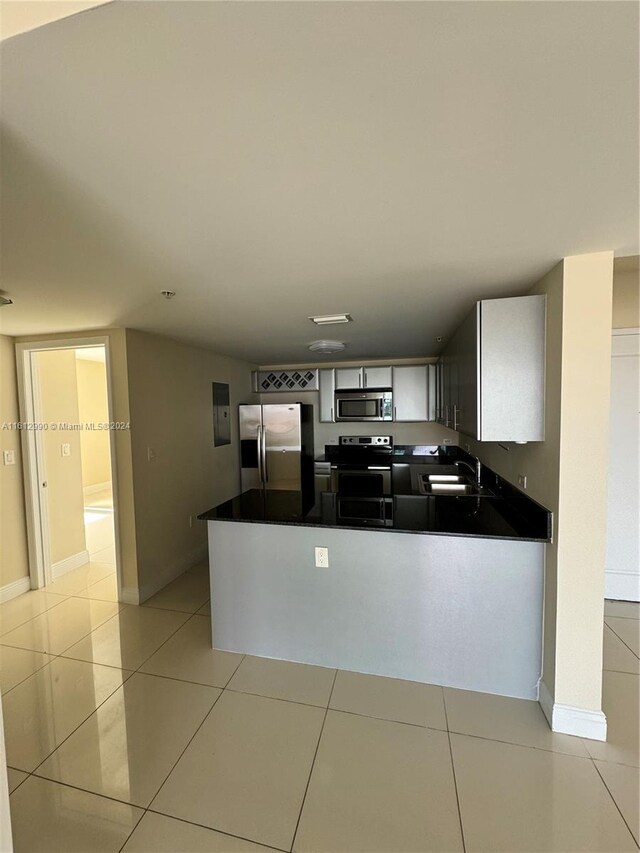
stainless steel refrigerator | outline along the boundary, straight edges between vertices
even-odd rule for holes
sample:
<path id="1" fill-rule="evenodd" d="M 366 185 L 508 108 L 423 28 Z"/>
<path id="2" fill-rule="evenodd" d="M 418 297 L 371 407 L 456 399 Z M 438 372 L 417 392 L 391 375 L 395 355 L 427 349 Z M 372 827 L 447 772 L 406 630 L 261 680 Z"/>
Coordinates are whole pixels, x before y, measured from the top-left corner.
<path id="1" fill-rule="evenodd" d="M 243 492 L 250 489 L 314 491 L 313 454 L 313 406 L 293 402 L 293 404 L 239 405 L 239 416 L 241 457 L 241 486 Z"/>

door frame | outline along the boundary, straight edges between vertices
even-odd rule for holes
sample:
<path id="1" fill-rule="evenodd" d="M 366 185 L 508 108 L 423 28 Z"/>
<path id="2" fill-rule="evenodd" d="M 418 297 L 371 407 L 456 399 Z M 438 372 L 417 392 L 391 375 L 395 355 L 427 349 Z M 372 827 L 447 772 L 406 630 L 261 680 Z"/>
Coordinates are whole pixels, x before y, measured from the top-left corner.
<path id="1" fill-rule="evenodd" d="M 21 439 L 29 563 L 31 589 L 43 588 L 50 580 L 50 543 L 47 501 L 43 500 L 40 485 L 44 462 L 42 431 L 21 429 Z M 97 335 L 92 337 L 65 338 L 16 343 L 16 359 L 20 423 L 39 423 L 41 409 L 35 354 L 42 351 L 76 349 L 104 346 L 107 392 L 108 423 L 115 421 L 114 414 L 110 341 L 108 335 Z M 115 553 L 117 588 L 119 601 L 122 594 L 119 509 L 116 455 L 116 430 L 109 429 L 111 479 L 113 496 Z"/>

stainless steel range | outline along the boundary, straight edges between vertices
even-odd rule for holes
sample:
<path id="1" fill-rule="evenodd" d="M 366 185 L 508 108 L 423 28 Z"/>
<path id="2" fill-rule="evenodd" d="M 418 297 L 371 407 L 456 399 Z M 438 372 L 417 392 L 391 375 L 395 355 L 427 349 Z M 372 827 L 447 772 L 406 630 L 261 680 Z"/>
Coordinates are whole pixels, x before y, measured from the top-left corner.
<path id="1" fill-rule="evenodd" d="M 339 522 L 362 525 L 384 526 L 392 524 L 392 504 L 391 471 L 393 444 L 393 436 L 340 436 L 338 447 L 329 445 L 325 448 L 327 460 L 331 467 L 331 491 L 336 494 L 337 506 L 337 517 Z"/>

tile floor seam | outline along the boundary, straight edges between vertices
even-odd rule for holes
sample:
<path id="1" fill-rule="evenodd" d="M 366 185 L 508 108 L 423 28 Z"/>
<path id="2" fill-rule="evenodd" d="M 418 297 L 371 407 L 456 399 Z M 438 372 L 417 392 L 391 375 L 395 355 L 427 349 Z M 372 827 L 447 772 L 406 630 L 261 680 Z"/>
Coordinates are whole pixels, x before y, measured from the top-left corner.
<path id="1" fill-rule="evenodd" d="M 625 640 L 616 632 L 614 627 L 605 622 L 606 625 L 623 644 L 636 658 L 640 660 L 640 656 L 635 652 L 633 648 L 631 648 Z"/>
<path id="2" fill-rule="evenodd" d="M 259 693 L 255 693 L 250 691 L 240 690 L 228 686 L 223 689 L 229 692 L 245 695 L 249 695 L 261 698 L 265 698 L 288 703 L 291 704 L 301 705 L 305 707 L 327 709 L 327 706 L 320 704 L 314 704 L 307 702 L 302 702 L 297 700 L 287 699 L 280 697 L 272 696 Z M 239 669 L 240 664 L 238 666 Z"/>
<path id="3" fill-rule="evenodd" d="M 449 732 L 456 735 L 497 743 L 518 747 L 540 751 L 556 755 L 561 755 L 572 758 L 577 758 L 585 760 L 592 760 L 591 754 L 582 755 L 550 749 L 543 747 L 503 740 L 480 735 L 471 734 L 467 732 L 457 731 L 452 728 Z M 570 735 L 563 735 L 567 737 L 575 737 Z M 582 742 L 582 738 L 576 738 Z"/>
<path id="4" fill-rule="evenodd" d="M 49 660 L 40 667 L 27 675 L 27 676 L 7 690 L 0 691 L 0 695 L 2 699 L 27 680 L 50 664 L 58 655 L 52 655 L 43 652 L 42 654 L 46 654 L 53 659 Z M 16 648 L 18 647 L 4 646 L 0 642 L 0 647 L 9 648 Z M 32 650 L 26 650 L 18 648 L 21 651 L 34 651 Z M 37 655 L 41 652 L 35 652 Z"/>
<path id="5" fill-rule="evenodd" d="M 442 696 L 444 709 L 446 728 L 446 732 L 448 741 L 456 800 L 458 812 L 463 853 L 466 853 L 466 844 L 461 810 L 456 771 L 451 740 L 451 732 L 449 728 L 447 707 L 445 691 L 442 688 Z"/>
<path id="6" fill-rule="evenodd" d="M 141 667 L 145 665 L 150 658 L 152 657 L 171 639 L 185 626 L 189 623 L 195 614 L 190 614 L 188 618 L 171 633 L 148 657 L 144 659 L 134 671 L 136 673 L 140 672 Z M 140 673 L 144 675 L 149 673 Z M 186 615 L 183 612 L 182 615 Z"/>
<path id="7" fill-rule="evenodd" d="M 55 655 L 59 657 L 62 656 L 75 645 L 88 637 L 99 628 L 119 615 L 123 608 L 120 602 L 115 602 L 118 606 L 118 611 L 94 627 L 86 634 L 76 639 L 67 647 L 61 652 Z M 115 603 L 113 602 L 100 602 L 103 603 Z M 90 601 L 90 599 L 82 599 L 86 601 Z"/>
<path id="8" fill-rule="evenodd" d="M 134 803 L 105 794 L 101 793 L 66 782 L 57 779 L 53 779 L 35 771 L 33 771 L 30 775 L 36 778 L 47 782 L 76 790 L 96 797 L 105 799 L 128 806 L 128 807 L 145 811 L 145 807 Z"/>
<path id="9" fill-rule="evenodd" d="M 122 853 L 122 851 L 137 828 L 146 815 L 148 810 L 145 808 L 143 808 L 139 819 L 132 828 L 121 847 L 119 849 L 118 853 Z M 140 806 L 136 808 L 141 808 Z"/>
<path id="10" fill-rule="evenodd" d="M 325 726 L 330 704 L 339 670 L 335 669 L 334 676 L 325 711 L 316 746 L 309 771 L 308 777 L 301 803 L 299 812 L 291 843 L 289 850 L 293 851 L 309 787 L 321 741 Z"/>
<path id="11" fill-rule="evenodd" d="M 62 600 L 48 608 L 33 616 L 21 623 L 0 634 L 0 644 L 7 645 L 7 644 L 1 642 L 2 637 L 23 626 L 59 606 L 72 596 L 66 594 L 62 595 L 58 593 L 50 593 L 61 596 Z M 35 592 L 40 590 L 29 590 L 25 595 L 29 592 Z M 46 589 L 44 586 L 42 590 Z M 10 602 L 4 602 L 5 604 Z"/>
<path id="12" fill-rule="evenodd" d="M 212 712 L 218 702 L 224 691 L 217 688 L 209 688 L 212 689 L 219 690 L 219 694 L 215 699 L 207 713 L 204 716 L 201 722 L 197 727 L 193 734 L 188 740 L 183 750 L 182 750 L 166 776 L 154 794 L 146 808 L 150 809 L 179 762 L 194 739 Z"/>
<path id="13" fill-rule="evenodd" d="M 204 829 L 210 832 L 218 833 L 229 837 L 238 839 L 253 844 L 260 844 L 260 846 L 277 851 L 280 853 L 290 853 L 284 848 L 280 848 L 243 836 L 235 835 L 232 833 L 203 824 L 181 817 L 177 817 L 150 807 L 144 811 L 157 815 Z"/>
<path id="14" fill-rule="evenodd" d="M 93 711 L 76 726 L 51 752 L 47 754 L 43 760 L 39 762 L 33 770 L 29 772 L 33 775 L 38 775 L 36 772 L 69 738 L 97 712 L 99 708 L 119 690 L 121 689 L 126 682 L 134 673 L 131 672 L 127 677 L 96 706 Z M 84 661 L 78 661 L 91 666 L 97 665 Z M 57 780 L 48 780 L 51 781 L 59 781 Z"/>
<path id="15" fill-rule="evenodd" d="M 636 840 L 634 834 L 617 802 L 606 781 L 599 769 L 597 765 L 596 760 L 592 758 L 591 760 L 598 775 L 605 787 L 630 834 L 633 840 L 640 849 L 640 846 Z"/>

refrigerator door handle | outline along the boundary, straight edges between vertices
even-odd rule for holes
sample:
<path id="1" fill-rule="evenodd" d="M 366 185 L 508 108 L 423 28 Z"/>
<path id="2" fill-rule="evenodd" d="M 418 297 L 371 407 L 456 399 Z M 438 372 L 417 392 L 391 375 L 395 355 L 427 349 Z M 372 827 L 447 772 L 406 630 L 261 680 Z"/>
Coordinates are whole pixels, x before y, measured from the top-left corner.
<path id="1" fill-rule="evenodd" d="M 262 461 L 261 441 L 262 427 L 258 424 L 257 431 L 257 457 L 258 479 L 261 485 L 263 484 Z"/>
<path id="2" fill-rule="evenodd" d="M 266 426 L 262 426 L 262 458 L 261 462 L 262 466 L 262 480 L 265 485 L 268 481 L 267 461 L 266 454 Z"/>

